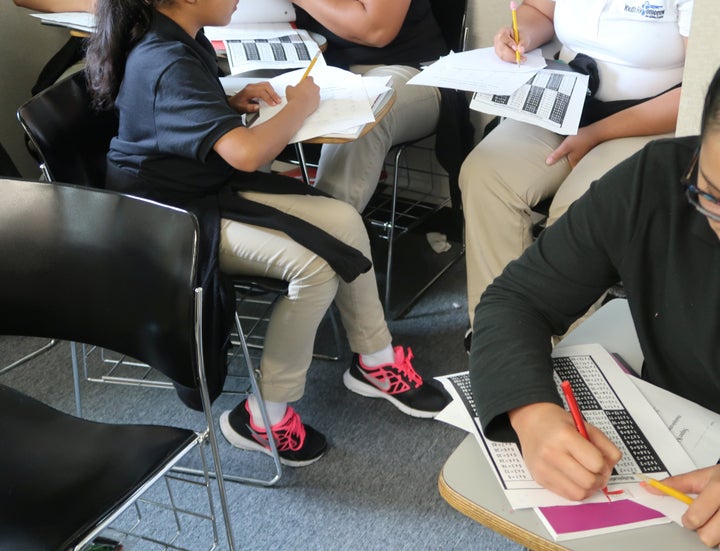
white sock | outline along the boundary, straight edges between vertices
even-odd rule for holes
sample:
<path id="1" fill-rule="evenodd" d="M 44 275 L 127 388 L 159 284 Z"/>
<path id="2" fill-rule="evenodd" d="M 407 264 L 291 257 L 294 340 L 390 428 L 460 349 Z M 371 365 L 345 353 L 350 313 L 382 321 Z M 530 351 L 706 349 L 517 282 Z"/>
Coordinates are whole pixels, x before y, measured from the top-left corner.
<path id="1" fill-rule="evenodd" d="M 372 367 L 393 363 L 395 358 L 394 350 L 391 344 L 386 347 L 378 351 L 371 354 L 361 354 L 360 357 L 364 366 Z"/>
<path id="2" fill-rule="evenodd" d="M 265 400 L 265 403 L 271 427 L 281 421 L 285 415 L 287 408 L 287 402 L 273 402 Z M 266 428 L 262 416 L 257 398 L 253 395 L 250 395 L 247 400 L 249 405 L 251 417 L 254 424 L 262 428 Z"/>

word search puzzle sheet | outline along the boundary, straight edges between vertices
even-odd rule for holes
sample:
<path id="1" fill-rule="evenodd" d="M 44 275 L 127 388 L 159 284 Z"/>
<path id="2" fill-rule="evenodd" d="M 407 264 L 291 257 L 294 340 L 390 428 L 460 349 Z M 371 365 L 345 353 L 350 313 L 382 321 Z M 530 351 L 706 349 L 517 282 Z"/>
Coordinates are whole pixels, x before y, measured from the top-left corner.
<path id="1" fill-rule="evenodd" d="M 623 457 L 616 465 L 608 487 L 622 488 L 623 483 L 637 482 L 634 473 L 645 473 L 657 479 L 695 469 L 692 461 L 650 404 L 607 351 L 599 345 L 581 345 L 562 348 L 553 353 L 554 378 L 559 396 L 564 397 L 559 385 L 564 380 L 570 381 L 580 409 L 587 422 L 600 429 L 622 452 Z M 573 504 L 543 488 L 534 481 L 526 467 L 518 445 L 513 442 L 500 442 L 487 439 L 482 432 L 471 392 L 468 372 L 447 376 L 442 382 L 454 398 L 464 405 L 475 426 L 475 435 L 483 452 L 491 465 L 512 507 L 517 508 Z M 599 493 L 593 499 L 604 501 L 606 497 Z"/>
<path id="2" fill-rule="evenodd" d="M 577 133 L 581 114 L 587 92 L 588 77 L 574 72 L 559 70 L 542 69 L 513 93 L 509 95 L 502 95 L 482 93 L 475 93 L 469 106 L 474 110 L 511 118 L 539 126 L 564 135 Z"/>

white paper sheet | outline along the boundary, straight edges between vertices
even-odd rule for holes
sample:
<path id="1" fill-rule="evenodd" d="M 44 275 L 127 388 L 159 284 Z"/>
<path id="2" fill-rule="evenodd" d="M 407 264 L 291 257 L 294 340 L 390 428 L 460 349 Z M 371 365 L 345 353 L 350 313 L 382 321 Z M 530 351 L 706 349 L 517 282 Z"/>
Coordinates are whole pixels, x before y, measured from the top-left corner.
<path id="1" fill-rule="evenodd" d="M 470 103 L 470 108 L 477 111 L 530 123 L 563 135 L 573 135 L 577 133 L 584 103 L 587 94 L 588 76 L 569 71 L 542 69 L 525 84 L 510 95 L 498 95 L 482 93 L 475 93 Z"/>
<path id="2" fill-rule="evenodd" d="M 347 130 L 375 121 L 369 98 L 361 76 L 333 67 L 322 65 L 318 61 L 311 73 L 320 90 L 321 101 L 318 109 L 308 117 L 302 127 L 290 141 L 292 143 Z M 305 70 L 297 70 L 275 77 L 269 81 L 283 100 L 281 104 L 273 106 L 261 103 L 259 116 L 252 124 L 261 124 L 274 116 L 286 105 L 285 90 L 288 85 L 297 85 Z"/>
<path id="3" fill-rule="evenodd" d="M 84 12 L 59 12 L 55 13 L 32 13 L 31 16 L 39 19 L 46 24 L 65 27 L 86 32 L 93 32 L 95 27 L 95 19 L 93 14 Z"/>
<path id="4" fill-rule="evenodd" d="M 528 81 L 533 75 L 547 65 L 539 49 L 526 54 L 527 60 L 520 65 L 505 62 L 497 57 L 493 48 L 482 48 L 459 53 L 451 53 L 428 66 L 416 76 L 409 80 L 408 84 L 424 85 L 468 91 L 492 94 L 511 94 Z"/>

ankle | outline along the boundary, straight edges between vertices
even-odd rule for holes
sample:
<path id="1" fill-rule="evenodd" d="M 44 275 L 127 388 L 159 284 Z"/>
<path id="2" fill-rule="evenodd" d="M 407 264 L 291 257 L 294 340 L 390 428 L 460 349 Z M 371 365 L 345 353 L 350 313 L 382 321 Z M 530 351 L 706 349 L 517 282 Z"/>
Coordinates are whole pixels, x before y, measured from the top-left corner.
<path id="1" fill-rule="evenodd" d="M 361 365 L 368 367 L 376 367 L 382 365 L 392 364 L 394 362 L 395 356 L 394 350 L 391 344 L 384 348 L 371 354 L 359 354 Z"/>
<path id="2" fill-rule="evenodd" d="M 279 402 L 265 401 L 265 404 L 268 416 L 268 420 L 271 427 L 282 421 L 286 414 L 288 406 L 287 407 L 287 402 Z M 262 415 L 259 402 L 255 396 L 251 395 L 247 400 L 247 405 L 251 421 L 257 428 L 266 429 L 266 427 Z"/>

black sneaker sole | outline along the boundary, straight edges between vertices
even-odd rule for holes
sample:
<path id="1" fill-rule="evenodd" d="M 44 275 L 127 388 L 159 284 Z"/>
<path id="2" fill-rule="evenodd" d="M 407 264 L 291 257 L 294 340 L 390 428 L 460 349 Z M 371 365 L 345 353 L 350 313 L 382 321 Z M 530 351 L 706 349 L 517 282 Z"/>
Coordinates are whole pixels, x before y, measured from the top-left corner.
<path id="1" fill-rule="evenodd" d="M 266 447 L 252 439 L 247 438 L 240 434 L 230 425 L 229 418 L 230 411 L 226 411 L 221 414 L 219 422 L 221 431 L 226 440 L 234 447 L 248 451 L 254 451 L 263 453 L 271 457 L 273 456 L 271 449 Z M 291 467 L 302 467 L 307 466 L 319 460 L 324 455 L 324 451 L 317 456 L 306 460 L 294 460 L 288 459 L 279 454 L 281 464 Z"/>
<path id="2" fill-rule="evenodd" d="M 354 393 L 367 397 L 376 398 L 381 398 L 387 400 L 399 410 L 407 415 L 418 418 L 434 418 L 441 411 L 427 411 L 415 409 L 408 406 L 392 396 L 382 391 L 374 386 L 370 383 L 359 380 L 351 374 L 350 369 L 347 369 L 343 375 L 343 380 L 344 386 Z"/>

